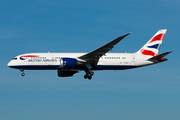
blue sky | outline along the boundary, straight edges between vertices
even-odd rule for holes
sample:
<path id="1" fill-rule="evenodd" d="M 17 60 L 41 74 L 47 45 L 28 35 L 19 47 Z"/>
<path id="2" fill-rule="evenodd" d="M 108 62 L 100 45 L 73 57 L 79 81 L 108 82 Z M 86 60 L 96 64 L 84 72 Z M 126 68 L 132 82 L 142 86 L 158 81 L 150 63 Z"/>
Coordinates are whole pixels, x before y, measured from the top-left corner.
<path id="1" fill-rule="evenodd" d="M 11 0 L 2 0 L 0 6 L 0 42 L 1 65 L 0 74 L 0 120 L 47 120 L 51 119 L 56 120 L 93 120 L 117 120 L 121 119 L 126 120 L 158 120 L 160 119 L 167 120 L 171 119 L 176 120 L 180 120 L 180 80 L 179 73 L 180 69 L 179 56 L 179 41 L 180 1 L 176 0 L 153 0 L 149 1 L 139 0 L 134 1 L 130 0 L 101 0 L 97 1 L 93 0 L 89 1 L 83 0 L 30 0 L 32 1 L 22 0 L 17 1 Z M 69 78 L 59 78 L 56 71 L 25 71 L 26 76 L 22 77 L 19 70 L 11 69 L 7 67 L 7 63 L 14 57 L 20 54 L 34 52 L 89 52 L 126 33 L 131 32 L 133 33 L 116 45 L 112 52 L 135 52 L 141 48 L 159 29 L 168 29 L 159 53 L 168 51 L 174 51 L 167 56 L 169 60 L 166 62 L 142 68 L 122 71 L 97 71 L 91 81 L 83 79 L 84 72 L 81 72 Z"/>

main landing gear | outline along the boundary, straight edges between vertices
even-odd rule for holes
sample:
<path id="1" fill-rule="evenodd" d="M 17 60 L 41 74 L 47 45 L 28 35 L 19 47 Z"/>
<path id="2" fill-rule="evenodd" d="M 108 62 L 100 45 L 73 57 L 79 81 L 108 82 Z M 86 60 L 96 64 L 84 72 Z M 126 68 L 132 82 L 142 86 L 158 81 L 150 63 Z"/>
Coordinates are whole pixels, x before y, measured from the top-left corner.
<path id="1" fill-rule="evenodd" d="M 20 69 L 21 73 L 22 71 L 21 75 L 24 76 L 25 76 L 24 69 Z"/>
<path id="2" fill-rule="evenodd" d="M 91 80 L 93 75 L 94 75 L 94 72 L 90 71 L 85 71 L 86 73 L 84 76 L 85 79 L 89 78 L 87 79 Z"/>

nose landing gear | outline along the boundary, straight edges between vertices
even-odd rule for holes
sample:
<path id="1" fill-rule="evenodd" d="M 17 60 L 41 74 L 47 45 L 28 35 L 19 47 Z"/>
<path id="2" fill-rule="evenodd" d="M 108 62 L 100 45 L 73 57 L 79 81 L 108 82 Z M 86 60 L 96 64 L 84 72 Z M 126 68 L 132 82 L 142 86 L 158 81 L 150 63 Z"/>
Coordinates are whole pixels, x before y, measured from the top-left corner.
<path id="1" fill-rule="evenodd" d="M 25 73 L 21 73 L 22 76 L 25 76 Z"/>
<path id="2" fill-rule="evenodd" d="M 20 69 L 21 73 L 22 71 L 21 75 L 24 76 L 25 76 L 24 69 Z"/>

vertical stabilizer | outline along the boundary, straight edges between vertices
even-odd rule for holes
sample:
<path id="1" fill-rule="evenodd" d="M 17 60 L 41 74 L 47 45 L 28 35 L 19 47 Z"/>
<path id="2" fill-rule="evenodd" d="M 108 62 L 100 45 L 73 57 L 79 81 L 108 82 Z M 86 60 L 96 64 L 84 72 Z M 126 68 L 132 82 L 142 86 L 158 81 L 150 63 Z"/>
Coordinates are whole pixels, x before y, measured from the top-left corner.
<path id="1" fill-rule="evenodd" d="M 145 55 L 149 55 L 154 57 L 155 55 L 156 57 L 159 51 L 160 46 L 162 43 L 164 37 L 167 30 L 168 29 L 164 29 L 160 30 L 146 43 L 137 53 Z"/>

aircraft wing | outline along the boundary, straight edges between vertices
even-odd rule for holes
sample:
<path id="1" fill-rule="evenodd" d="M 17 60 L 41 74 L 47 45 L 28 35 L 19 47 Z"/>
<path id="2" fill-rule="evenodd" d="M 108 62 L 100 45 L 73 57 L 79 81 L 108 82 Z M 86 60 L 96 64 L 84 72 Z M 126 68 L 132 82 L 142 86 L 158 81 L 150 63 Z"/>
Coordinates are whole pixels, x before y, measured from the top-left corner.
<path id="1" fill-rule="evenodd" d="M 82 56 L 78 57 L 80 59 L 86 61 L 86 63 L 88 63 L 92 65 L 95 65 L 96 66 L 98 61 L 100 57 L 104 55 L 110 50 L 119 42 L 125 37 L 129 35 L 131 33 L 127 33 L 129 34 L 126 34 L 117 38 L 114 40 L 101 47 L 97 49 Z"/>

